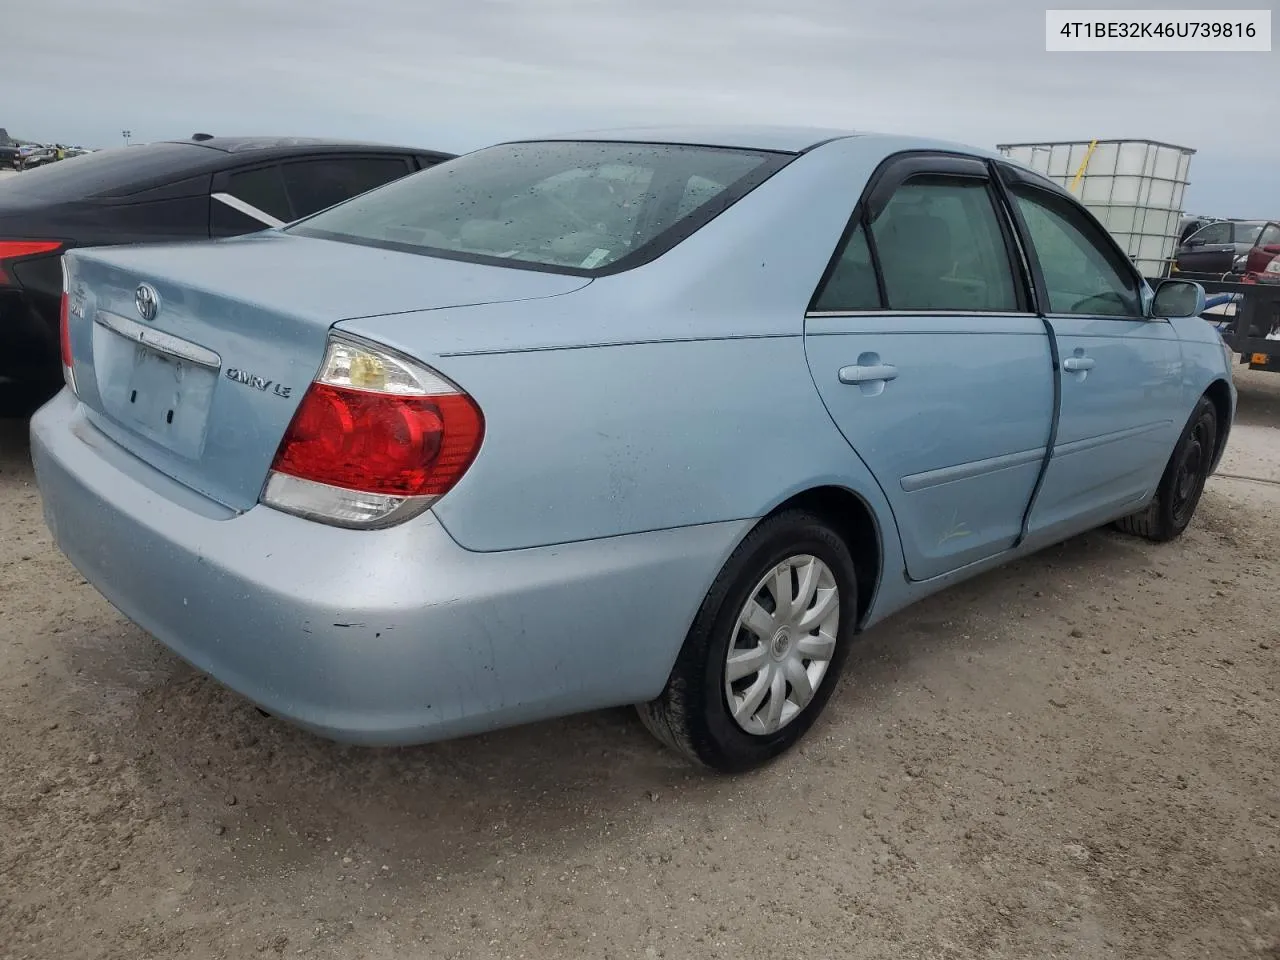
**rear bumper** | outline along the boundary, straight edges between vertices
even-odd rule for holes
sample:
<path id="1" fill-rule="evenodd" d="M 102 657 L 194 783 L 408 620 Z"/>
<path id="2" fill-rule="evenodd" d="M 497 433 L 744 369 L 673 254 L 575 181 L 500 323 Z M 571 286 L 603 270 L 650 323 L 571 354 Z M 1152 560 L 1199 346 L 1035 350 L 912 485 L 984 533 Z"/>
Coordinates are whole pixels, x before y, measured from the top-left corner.
<path id="1" fill-rule="evenodd" d="M 123 613 L 196 667 L 278 716 L 336 740 L 368 744 L 405 744 L 441 739 L 589 709 L 647 700 L 659 693 L 706 589 L 751 522 L 724 523 L 528 550 L 482 554 L 460 549 L 430 513 L 387 531 L 349 531 L 317 524 L 261 507 L 234 515 L 178 485 L 115 445 L 88 422 L 78 401 L 65 389 L 34 416 L 31 426 L 33 459 L 47 521 L 59 547 L 91 583 Z"/>

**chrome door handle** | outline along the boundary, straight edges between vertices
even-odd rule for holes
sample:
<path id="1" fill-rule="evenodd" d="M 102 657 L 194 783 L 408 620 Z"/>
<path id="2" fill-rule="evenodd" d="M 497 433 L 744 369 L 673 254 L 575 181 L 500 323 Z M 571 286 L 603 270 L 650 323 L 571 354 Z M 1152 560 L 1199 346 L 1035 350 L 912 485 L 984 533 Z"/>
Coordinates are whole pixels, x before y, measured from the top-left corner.
<path id="1" fill-rule="evenodd" d="M 898 377 L 898 370 L 896 366 L 889 364 L 876 364 L 872 365 L 851 365 L 840 368 L 838 375 L 840 382 L 846 384 L 857 384 L 892 381 Z"/>
<path id="2" fill-rule="evenodd" d="M 1062 365 L 1063 369 L 1070 372 L 1085 371 L 1092 369 L 1095 364 L 1094 358 L 1073 356 L 1064 359 Z"/>

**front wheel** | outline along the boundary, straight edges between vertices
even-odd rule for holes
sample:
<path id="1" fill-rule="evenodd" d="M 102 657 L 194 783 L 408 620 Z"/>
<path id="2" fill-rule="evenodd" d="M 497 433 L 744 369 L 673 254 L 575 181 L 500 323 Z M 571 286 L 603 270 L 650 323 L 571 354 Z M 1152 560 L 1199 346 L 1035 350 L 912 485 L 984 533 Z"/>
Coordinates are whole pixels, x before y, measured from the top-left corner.
<path id="1" fill-rule="evenodd" d="M 1145 510 L 1117 521 L 1116 526 L 1121 531 L 1156 542 L 1168 542 L 1180 536 L 1189 524 L 1197 508 L 1211 468 L 1216 448 L 1218 425 L 1216 408 L 1207 397 L 1202 397 L 1182 433 L 1163 474 L 1154 499 Z"/>
<path id="2" fill-rule="evenodd" d="M 713 584 L 694 621 L 663 692 L 655 700 L 637 707 L 643 723 L 657 738 L 694 761 L 722 772 L 740 772 L 760 765 L 789 749 L 813 724 L 833 692 L 854 633 L 857 610 L 857 583 L 854 563 L 847 545 L 825 520 L 804 510 L 789 510 L 764 520 L 737 548 Z"/>

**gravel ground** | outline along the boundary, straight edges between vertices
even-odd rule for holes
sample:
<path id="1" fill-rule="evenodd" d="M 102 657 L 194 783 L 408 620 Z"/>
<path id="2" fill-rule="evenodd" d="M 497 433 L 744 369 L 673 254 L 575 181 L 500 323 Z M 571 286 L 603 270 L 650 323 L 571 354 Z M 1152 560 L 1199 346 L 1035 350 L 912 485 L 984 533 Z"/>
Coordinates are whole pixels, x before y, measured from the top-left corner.
<path id="1" fill-rule="evenodd" d="M 1280 376 L 1243 373 L 1241 412 L 1223 477 L 1213 480 L 1193 526 L 1179 543 L 1159 548 L 1107 532 L 1093 533 L 938 596 L 871 632 L 850 663 L 848 678 L 804 748 L 766 770 L 738 779 L 705 778 L 651 742 L 629 710 L 608 711 L 433 747 L 373 751 L 339 747 L 280 724 L 191 670 L 114 612 L 53 549 L 42 523 L 22 423 L 0 426 L 0 958 L 236 958 L 279 955 L 323 958 L 698 957 L 997 958 L 1280 958 L 1280 603 Z"/>

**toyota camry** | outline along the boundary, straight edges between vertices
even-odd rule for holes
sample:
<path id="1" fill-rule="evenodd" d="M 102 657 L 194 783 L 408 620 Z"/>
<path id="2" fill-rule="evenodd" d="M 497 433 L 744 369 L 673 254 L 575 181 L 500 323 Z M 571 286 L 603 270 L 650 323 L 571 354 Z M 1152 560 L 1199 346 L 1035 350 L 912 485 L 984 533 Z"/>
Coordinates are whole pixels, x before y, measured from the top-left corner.
<path id="1" fill-rule="evenodd" d="M 1184 531 L 1226 443 L 1236 406 L 1229 353 L 1201 313 L 1204 291 L 1188 281 L 1147 282 L 1096 219 L 1063 188 L 989 151 L 918 138 L 790 128 L 621 130 L 495 145 L 391 183 L 288 226 L 214 243 L 70 250 L 63 258 L 62 357 L 66 387 L 32 419 L 32 449 L 47 520 L 60 548 L 110 602 L 186 660 L 277 716 L 334 739 L 365 744 L 421 743 L 608 706 L 634 704 L 651 732 L 693 760 L 723 771 L 745 770 L 779 754 L 801 738 L 829 702 L 858 634 L 929 593 L 1102 524 L 1162 542 Z"/>

